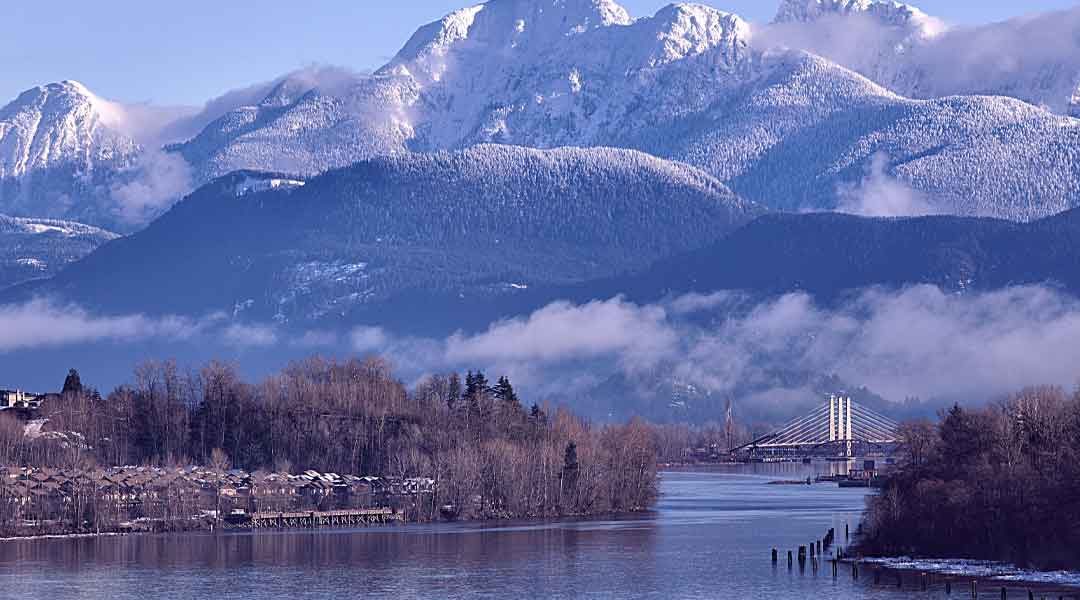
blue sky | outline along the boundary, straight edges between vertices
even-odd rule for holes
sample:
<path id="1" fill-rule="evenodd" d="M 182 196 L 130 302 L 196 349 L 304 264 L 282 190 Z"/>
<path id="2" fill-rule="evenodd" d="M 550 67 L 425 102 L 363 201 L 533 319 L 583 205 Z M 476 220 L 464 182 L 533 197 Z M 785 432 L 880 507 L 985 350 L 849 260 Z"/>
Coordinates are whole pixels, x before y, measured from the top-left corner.
<path id="1" fill-rule="evenodd" d="M 107 0 L 99 3 L 82 0 L 39 0 L 35 2 L 0 0 L 0 106 L 34 84 L 77 78 L 102 96 L 122 101 L 197 105 L 227 90 L 270 79 L 293 69 L 317 63 L 343 65 L 358 69 L 375 68 L 396 52 L 418 25 L 431 21 L 457 8 L 476 3 L 463 0 L 315 0 L 302 10 L 294 0 L 187 0 L 175 2 L 151 0 Z M 913 2 L 925 11 L 956 24 L 974 24 L 1000 20 L 1020 14 L 1076 6 L 1078 0 L 924 0 Z M 698 0 L 757 22 L 771 19 L 779 0 Z M 634 16 L 650 15 L 671 0 L 622 0 Z"/>

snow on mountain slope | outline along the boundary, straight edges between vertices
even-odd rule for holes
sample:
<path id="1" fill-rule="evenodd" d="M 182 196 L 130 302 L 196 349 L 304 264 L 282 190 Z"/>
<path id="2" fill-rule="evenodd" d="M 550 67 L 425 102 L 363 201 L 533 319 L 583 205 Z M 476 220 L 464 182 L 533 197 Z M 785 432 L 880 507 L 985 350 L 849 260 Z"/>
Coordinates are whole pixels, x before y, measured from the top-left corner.
<path id="1" fill-rule="evenodd" d="M 123 105 L 102 99 L 77 82 L 66 81 L 29 89 L 0 110 L 0 210 L 15 215 L 75 220 L 120 229 L 130 229 L 146 222 L 190 189 L 191 179 L 183 159 L 158 152 L 154 144 L 169 122 L 185 114 L 185 110 Z"/>
<path id="2" fill-rule="evenodd" d="M 950 27 L 912 6 L 888 0 L 784 0 L 772 25 L 755 28 L 755 38 L 761 47 L 780 45 L 809 51 L 846 66 L 907 97 L 929 99 L 958 95 L 1001 95 L 1016 98 L 1061 114 L 1080 114 L 1078 91 L 1080 87 L 1080 8 L 1019 17 L 998 23 L 969 27 Z"/>
<path id="3" fill-rule="evenodd" d="M 137 152 L 138 146 L 132 139 L 119 133 L 116 128 L 121 117 L 116 106 L 95 96 L 78 82 L 67 81 L 27 90 L 11 103 L 0 109 L 0 178 L 21 177 L 36 169 L 72 166 L 83 171 L 90 171 L 98 162 L 122 162 Z"/>
<path id="4" fill-rule="evenodd" d="M 827 17 L 861 15 L 870 17 L 882 24 L 904 30 L 909 34 L 929 38 L 941 33 L 945 27 L 944 23 L 928 15 L 914 6 L 891 0 L 782 0 L 775 19 L 775 23 L 811 23 Z"/>
<path id="5" fill-rule="evenodd" d="M 259 104 L 231 110 L 214 121 L 189 142 L 169 147 L 195 166 L 198 180 L 204 182 L 239 169 L 250 169 L 313 174 L 371 157 L 404 151 L 407 140 L 414 136 L 406 110 L 418 99 L 418 89 L 410 79 L 401 77 L 361 76 L 342 73 L 328 81 L 324 78 L 311 79 L 304 73 L 298 73 L 279 82 Z"/>
<path id="6" fill-rule="evenodd" d="M 207 179 L 241 167 L 313 173 L 373 156 L 412 149 L 425 150 L 463 147 L 474 143 L 495 142 L 540 147 L 567 145 L 596 145 L 627 124 L 618 122 L 630 106 L 650 104 L 652 112 L 678 114 L 692 109 L 703 100 L 679 95 L 678 86 L 718 85 L 717 78 L 736 71 L 743 65 L 747 24 L 736 17 L 701 5 L 681 4 L 668 7 L 652 18 L 631 21 L 626 11 L 610 0 L 498 0 L 457 12 L 419 30 L 391 62 L 371 77 L 357 77 L 351 86 L 317 87 L 291 106 L 249 107 L 231 112 L 179 150 Z M 707 72 L 681 74 L 690 81 L 663 82 L 666 67 L 709 51 L 715 58 Z M 657 94 L 659 86 L 671 85 L 670 94 Z"/>
<path id="7" fill-rule="evenodd" d="M 1071 122 L 997 97 L 915 102 L 837 64 L 796 50 L 773 50 L 784 27 L 812 31 L 830 21 L 843 33 L 856 19 L 885 44 L 866 48 L 896 57 L 940 38 L 937 21 L 909 6 L 895 2 L 863 0 L 790 0 L 781 8 L 781 23 L 758 29 L 733 15 L 699 4 L 672 4 L 651 17 L 634 20 L 611 0 L 491 0 L 420 28 L 394 59 L 373 75 L 296 87 L 286 95 L 271 93 L 260 105 L 232 111 L 179 150 L 205 180 L 242 167 L 311 174 L 379 155 L 460 148 L 484 142 L 536 147 L 603 146 L 632 148 L 701 166 L 745 196 L 775 208 L 833 209 L 868 176 L 892 177 L 925 198 L 934 212 L 989 215 L 1015 219 L 1036 218 L 1080 203 L 1076 173 L 1069 160 L 1077 143 Z M 899 77 L 881 55 L 859 68 L 891 80 Z"/>
<path id="8" fill-rule="evenodd" d="M 622 139 L 623 144 L 697 165 L 718 176 L 743 197 L 785 210 L 836 209 L 845 193 L 877 178 L 922 196 L 934 212 L 1031 220 L 1080 205 L 1080 122 L 1052 114 L 1017 100 L 999 97 L 956 97 L 926 101 L 904 99 L 817 56 L 784 52 L 763 58 L 760 77 L 717 100 L 708 110 L 665 125 L 671 135 L 659 136 L 647 131 Z"/>
<path id="9" fill-rule="evenodd" d="M 67 265 L 82 258 L 103 244 L 117 238 L 116 234 L 94 227 L 77 223 L 56 220 L 16 218 L 0 215 L 0 289 L 34 279 L 44 278 L 54 275 Z"/>

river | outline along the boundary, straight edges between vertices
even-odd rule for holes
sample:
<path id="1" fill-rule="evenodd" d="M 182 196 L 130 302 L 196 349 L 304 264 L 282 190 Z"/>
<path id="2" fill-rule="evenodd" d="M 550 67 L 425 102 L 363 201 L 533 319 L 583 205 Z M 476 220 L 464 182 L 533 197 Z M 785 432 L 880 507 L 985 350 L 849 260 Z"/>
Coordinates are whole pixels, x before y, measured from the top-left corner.
<path id="1" fill-rule="evenodd" d="M 761 465 L 690 472 L 667 472 L 662 475 L 662 497 L 655 512 L 626 518 L 554 523 L 414 525 L 371 529 L 175 535 L 0 542 L 0 597 L 39 599 L 85 598 L 97 600 L 158 598 L 275 599 L 359 597 L 388 598 L 627 598 L 638 599 L 715 598 L 749 599 L 826 598 L 838 600 L 928 597 L 923 593 L 853 581 L 846 569 L 834 581 L 828 564 L 817 571 L 788 570 L 785 555 L 775 568 L 769 558 L 771 547 L 787 550 L 820 538 L 829 527 L 835 527 L 841 544 L 845 522 L 853 529 L 865 504 L 866 490 L 838 488 L 834 485 L 767 485 L 768 480 L 805 478 L 812 468 L 801 465 Z"/>

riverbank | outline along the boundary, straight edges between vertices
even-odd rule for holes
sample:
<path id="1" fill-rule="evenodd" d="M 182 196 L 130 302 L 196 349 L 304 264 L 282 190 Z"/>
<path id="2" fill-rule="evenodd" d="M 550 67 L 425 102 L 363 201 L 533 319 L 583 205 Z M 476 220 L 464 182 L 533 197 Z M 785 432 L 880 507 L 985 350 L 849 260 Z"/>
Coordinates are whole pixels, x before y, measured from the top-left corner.
<path id="1" fill-rule="evenodd" d="M 468 525 L 483 528 L 500 528 L 510 526 L 538 526 L 554 523 L 586 523 L 594 521 L 616 521 L 654 514 L 654 508 L 588 514 L 582 513 L 532 518 L 509 516 L 502 517 L 423 520 L 407 520 L 404 514 L 374 510 L 276 513 L 249 515 L 249 519 L 230 522 L 210 519 L 193 519 L 189 521 L 163 523 L 156 520 L 142 519 L 119 528 L 94 532 L 62 532 L 42 533 L 40 527 L 30 527 L 25 535 L 7 533 L 0 536 L 0 543 L 39 540 L 68 540 L 155 535 L 162 534 L 267 532 L 308 530 L 312 532 L 338 532 L 371 528 L 386 529 L 403 526 Z"/>
<path id="2" fill-rule="evenodd" d="M 1007 598 L 1025 594 L 1041 597 L 1071 598 L 1080 599 L 1080 571 L 1037 571 L 997 562 L 959 559 L 918 559 L 907 557 L 869 557 L 865 558 L 843 558 L 840 563 L 847 566 L 849 574 L 871 579 L 875 585 L 903 588 L 913 588 L 923 591 L 968 592 L 972 590 L 991 591 L 1004 590 Z"/>

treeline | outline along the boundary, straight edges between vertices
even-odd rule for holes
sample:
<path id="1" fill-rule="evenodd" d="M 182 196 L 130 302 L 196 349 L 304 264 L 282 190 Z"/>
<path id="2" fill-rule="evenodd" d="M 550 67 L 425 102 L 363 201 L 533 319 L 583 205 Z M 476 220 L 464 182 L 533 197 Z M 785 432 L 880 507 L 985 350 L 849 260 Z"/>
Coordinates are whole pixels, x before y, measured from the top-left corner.
<path id="1" fill-rule="evenodd" d="M 691 464 L 717 462 L 726 462 L 731 460 L 731 450 L 748 442 L 767 431 L 767 428 L 759 433 L 728 418 L 725 422 L 708 421 L 701 424 L 675 423 L 653 425 L 656 435 L 658 447 L 658 458 L 661 463 L 674 464 Z"/>
<path id="2" fill-rule="evenodd" d="M 490 382 L 483 373 L 437 375 L 424 380 L 411 391 L 394 377 L 388 363 L 378 358 L 340 362 L 311 357 L 257 383 L 246 383 L 231 364 L 213 362 L 194 372 L 181 372 L 173 362 L 147 363 L 136 368 L 133 381 L 104 396 L 75 382 L 58 398 L 43 404 L 41 418 L 48 419 L 39 432 L 9 415 L 0 415 L 0 464 L 84 468 L 88 466 L 227 464 L 250 471 L 294 472 L 307 469 L 347 474 L 435 478 L 437 506 L 452 506 L 466 518 L 531 517 L 641 510 L 653 506 L 657 493 L 657 435 L 640 420 L 623 425 L 593 426 L 563 409 L 550 414 L 535 403 L 526 409 L 508 378 Z"/>
<path id="3" fill-rule="evenodd" d="M 972 410 L 955 407 L 942 415 L 939 423 L 911 422 L 903 425 L 904 460 L 881 494 L 870 501 L 861 551 L 870 554 L 937 556 L 1001 560 L 1043 568 L 1080 568 L 1080 392 L 1070 397 L 1057 387 L 1030 388 L 986 409 Z"/>

